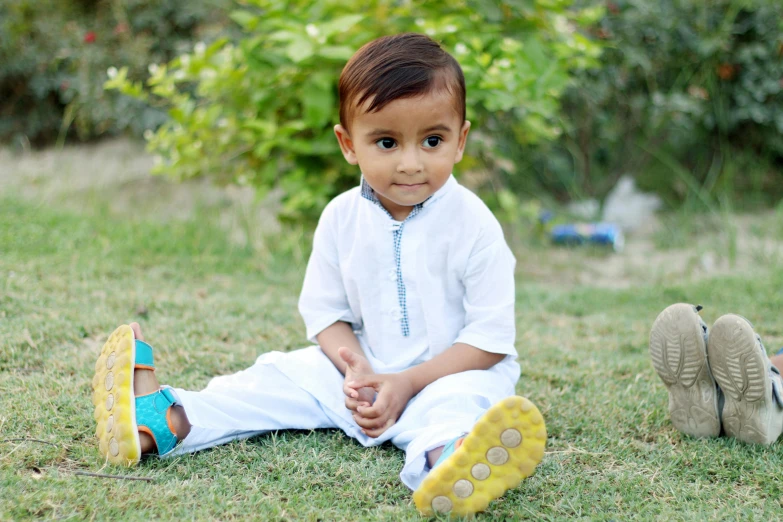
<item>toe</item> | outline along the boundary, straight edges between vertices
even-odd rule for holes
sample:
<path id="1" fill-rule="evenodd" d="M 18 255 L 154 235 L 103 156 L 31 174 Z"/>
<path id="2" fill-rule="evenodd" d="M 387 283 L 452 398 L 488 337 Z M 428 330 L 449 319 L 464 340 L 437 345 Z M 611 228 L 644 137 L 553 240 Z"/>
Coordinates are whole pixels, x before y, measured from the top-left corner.
<path id="1" fill-rule="evenodd" d="M 144 337 L 142 334 L 140 325 L 136 322 L 133 322 L 129 325 L 132 329 L 134 334 L 134 338 L 140 340 L 144 341 Z"/>

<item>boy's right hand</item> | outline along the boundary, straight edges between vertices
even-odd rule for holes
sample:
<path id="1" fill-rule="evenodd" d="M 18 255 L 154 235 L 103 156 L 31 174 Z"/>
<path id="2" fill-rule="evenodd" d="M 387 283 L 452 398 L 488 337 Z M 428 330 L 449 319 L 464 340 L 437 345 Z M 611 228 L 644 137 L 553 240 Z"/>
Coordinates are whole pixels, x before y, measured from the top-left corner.
<path id="1" fill-rule="evenodd" d="M 356 353 L 345 347 L 338 348 L 338 356 L 346 363 L 346 367 L 343 386 L 343 390 L 346 397 L 345 402 L 346 408 L 356 413 L 359 406 L 371 406 L 374 401 L 376 392 L 374 388 L 370 387 L 364 387 L 357 390 L 348 387 L 346 383 L 354 380 L 360 376 L 376 374 L 366 357 Z M 353 397 L 354 392 L 358 392 L 358 396 Z"/>

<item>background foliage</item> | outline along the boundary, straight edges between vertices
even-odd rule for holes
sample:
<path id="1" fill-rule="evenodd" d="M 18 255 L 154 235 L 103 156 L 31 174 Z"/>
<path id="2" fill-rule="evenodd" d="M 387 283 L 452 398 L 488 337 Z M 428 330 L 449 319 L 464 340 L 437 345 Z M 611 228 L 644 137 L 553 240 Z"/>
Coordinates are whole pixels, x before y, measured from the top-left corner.
<path id="1" fill-rule="evenodd" d="M 17 141 L 43 144 L 68 135 L 83 140 L 128 129 L 139 136 L 146 128 L 155 128 L 166 120 L 165 112 L 130 98 L 103 90 L 107 68 L 120 63 L 137 75 L 145 73 L 149 64 L 172 59 L 179 52 L 192 47 L 191 40 L 223 30 L 228 21 L 220 0 L 68 0 L 0 0 L 0 141 Z"/>
<path id="2" fill-rule="evenodd" d="M 283 188 L 285 218 L 310 221 L 330 197 L 356 182 L 356 170 L 343 162 L 330 129 L 337 119 L 335 83 L 345 61 L 362 43 L 382 34 L 411 30 L 431 34 L 462 62 L 468 83 L 469 118 L 474 122 L 467 158 L 459 167 L 503 217 L 518 218 L 521 199 L 565 200 L 606 195 L 621 175 L 632 174 L 643 188 L 660 193 L 673 205 L 703 206 L 737 199 L 749 205 L 767 204 L 783 196 L 783 4 L 774 0 L 662 0 L 653 4 L 639 0 L 463 0 L 456 2 L 265 0 L 150 0 L 20 0 L 0 0 L 0 141 L 41 144 L 68 138 L 83 140 L 124 131 L 148 137 L 150 150 L 160 157 L 155 171 L 180 179 L 206 175 L 220 182 L 255 186 L 261 194 L 273 187 Z"/>
<path id="3" fill-rule="evenodd" d="M 281 185 L 284 191 L 284 216 L 296 220 L 314 219 L 330 198 L 356 183 L 357 171 L 344 162 L 331 129 L 338 120 L 337 79 L 347 59 L 363 44 L 382 35 L 410 31 L 424 32 L 439 40 L 463 64 L 469 96 L 468 117 L 481 132 L 466 167 L 489 168 L 503 156 L 498 137 L 521 146 L 558 136 L 556 121 L 559 97 L 570 81 L 570 70 L 593 64 L 599 49 L 576 30 L 576 25 L 596 21 L 601 9 L 569 10 L 570 0 L 535 2 L 472 0 L 447 3 L 428 1 L 422 2 L 319 0 L 253 0 L 230 15 L 247 34 L 235 44 L 223 38 L 209 46 L 201 46 L 157 69 L 146 82 L 132 81 L 124 67 L 106 85 L 152 104 L 166 106 L 171 120 L 149 137 L 149 148 L 162 158 L 156 170 L 181 179 L 208 174 L 222 181 L 254 185 L 263 191 Z"/>
<path id="4" fill-rule="evenodd" d="M 541 184 L 535 188 L 566 197 L 605 194 L 623 174 L 632 173 L 643 187 L 652 189 L 673 202 L 704 197 L 737 199 L 737 195 L 753 195 L 747 203 L 771 202 L 783 195 L 783 76 L 783 3 L 769 0 L 663 0 L 653 3 L 642 0 L 609 0 L 605 16 L 591 31 L 604 45 L 600 67 L 578 72 L 578 79 L 563 99 L 563 136 L 550 147 L 539 147 L 533 159 L 516 156 L 521 166 L 533 171 Z M 508 178 L 517 191 L 530 189 L 523 176 L 512 176 Z"/>

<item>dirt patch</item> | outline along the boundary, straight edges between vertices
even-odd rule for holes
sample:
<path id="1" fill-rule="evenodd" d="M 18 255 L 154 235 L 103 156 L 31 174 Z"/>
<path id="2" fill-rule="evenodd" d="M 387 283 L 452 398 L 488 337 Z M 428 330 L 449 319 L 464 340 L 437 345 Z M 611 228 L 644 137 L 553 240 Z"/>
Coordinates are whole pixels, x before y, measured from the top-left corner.
<path id="1" fill-rule="evenodd" d="M 279 193 L 273 193 L 263 201 L 256 201 L 254 189 L 247 187 L 219 187 L 204 179 L 195 179 L 178 182 L 150 174 L 155 159 L 145 151 L 142 143 L 126 139 L 112 139 L 97 144 L 68 146 L 60 150 L 54 148 L 18 155 L 7 149 L 0 149 L 0 184 L 6 192 L 40 204 L 52 204 L 79 212 L 107 210 L 114 215 L 122 216 L 133 215 L 139 217 L 149 216 L 159 221 L 189 220 L 205 214 L 218 215 L 218 223 L 227 230 L 234 241 L 243 245 L 248 242 L 263 241 L 263 237 L 281 231 L 276 216 L 279 206 Z"/>

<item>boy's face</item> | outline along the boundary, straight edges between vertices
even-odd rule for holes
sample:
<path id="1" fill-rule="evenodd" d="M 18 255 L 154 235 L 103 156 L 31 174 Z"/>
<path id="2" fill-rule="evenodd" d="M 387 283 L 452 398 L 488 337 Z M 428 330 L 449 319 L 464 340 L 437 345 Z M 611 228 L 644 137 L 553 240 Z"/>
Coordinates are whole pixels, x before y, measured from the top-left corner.
<path id="1" fill-rule="evenodd" d="M 394 100 L 379 111 L 367 113 L 363 107 L 357 108 L 351 122 L 351 133 L 340 125 L 335 126 L 335 132 L 346 160 L 350 163 L 359 165 L 366 181 L 374 190 L 381 204 L 398 220 L 404 219 L 416 204 L 421 203 L 443 186 L 449 178 L 454 164 L 461 160 L 471 122 L 463 122 L 455 110 L 453 98 L 447 91 L 427 93 L 421 96 Z"/>

